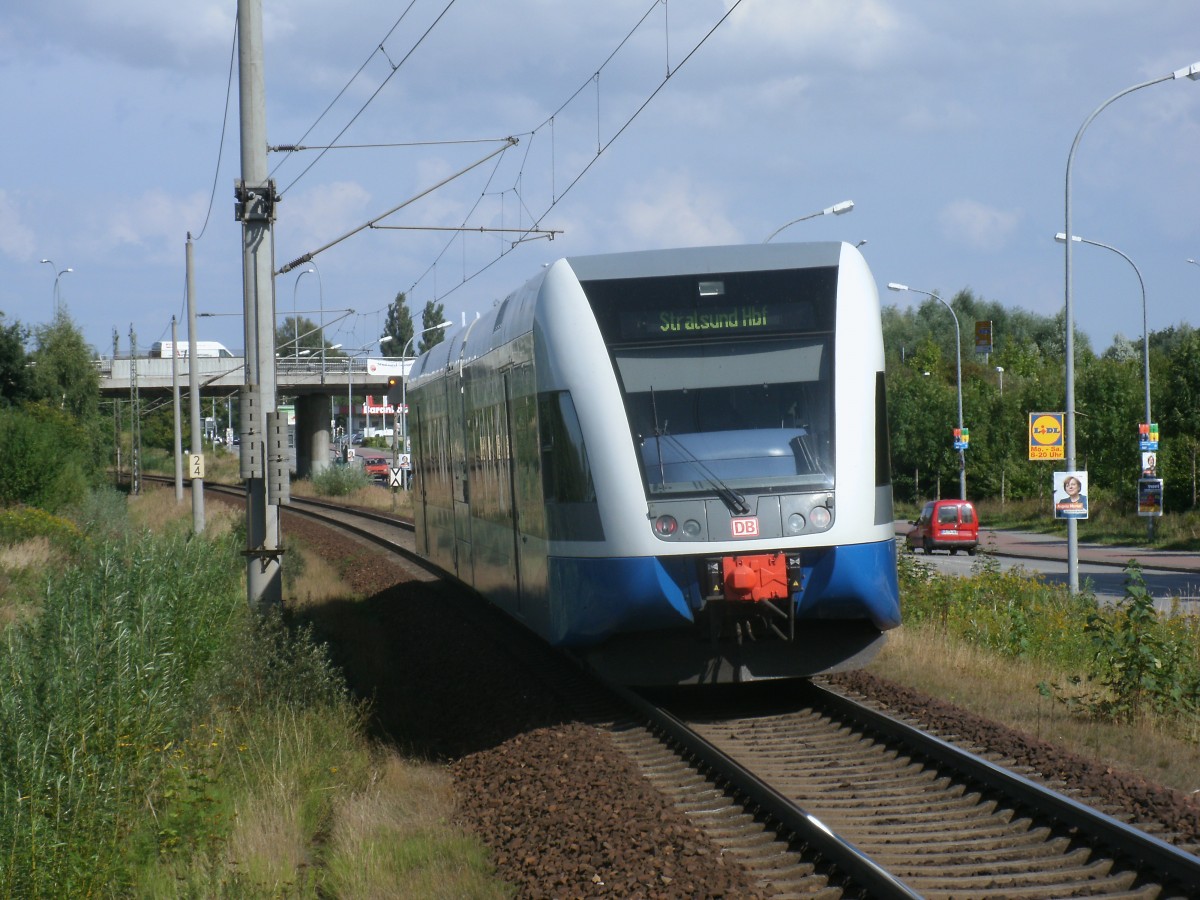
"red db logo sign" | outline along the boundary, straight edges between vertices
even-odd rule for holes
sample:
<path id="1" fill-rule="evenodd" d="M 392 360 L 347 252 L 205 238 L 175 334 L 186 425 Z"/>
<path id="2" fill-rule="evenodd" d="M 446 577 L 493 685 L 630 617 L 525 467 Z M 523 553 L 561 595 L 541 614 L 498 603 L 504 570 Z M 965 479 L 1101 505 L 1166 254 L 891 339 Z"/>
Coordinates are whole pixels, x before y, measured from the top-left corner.
<path id="1" fill-rule="evenodd" d="M 759 523 L 757 517 L 750 517 L 746 518 L 735 518 L 731 520 L 733 537 L 755 537 L 759 535 Z"/>

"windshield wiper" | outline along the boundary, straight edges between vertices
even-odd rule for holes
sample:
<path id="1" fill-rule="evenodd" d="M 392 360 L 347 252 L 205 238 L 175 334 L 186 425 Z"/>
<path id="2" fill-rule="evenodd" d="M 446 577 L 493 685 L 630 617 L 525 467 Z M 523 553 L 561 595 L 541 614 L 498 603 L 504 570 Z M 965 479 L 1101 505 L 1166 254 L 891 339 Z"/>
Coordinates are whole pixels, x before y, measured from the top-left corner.
<path id="1" fill-rule="evenodd" d="M 662 434 L 664 438 L 688 460 L 703 476 L 718 496 L 734 514 L 742 516 L 747 515 L 751 511 L 743 495 L 734 490 L 718 477 L 675 436 L 668 434 Z M 659 454 L 660 469 L 662 466 L 661 448 Z M 661 436 L 656 433 L 656 440 Z"/>

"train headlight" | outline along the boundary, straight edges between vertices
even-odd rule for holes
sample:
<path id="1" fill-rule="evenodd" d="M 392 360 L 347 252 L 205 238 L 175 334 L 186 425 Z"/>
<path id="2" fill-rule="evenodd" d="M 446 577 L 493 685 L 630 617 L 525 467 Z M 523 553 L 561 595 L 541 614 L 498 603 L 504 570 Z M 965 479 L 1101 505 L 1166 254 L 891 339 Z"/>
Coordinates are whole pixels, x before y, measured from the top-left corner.
<path id="1" fill-rule="evenodd" d="M 789 534 L 799 534 L 804 530 L 806 521 L 803 515 L 797 512 L 790 515 L 787 522 Z"/>
<path id="2" fill-rule="evenodd" d="M 684 522 L 683 527 L 684 533 L 690 537 L 697 537 L 701 531 L 701 523 L 694 519 L 689 519 Z"/>
<path id="3" fill-rule="evenodd" d="M 831 520 L 831 514 L 827 508 L 819 506 L 814 506 L 810 511 L 809 516 L 813 526 L 818 529 L 823 530 L 829 527 Z"/>
<path id="4" fill-rule="evenodd" d="M 654 522 L 654 529 L 657 534 L 662 537 L 670 537 L 678 530 L 678 522 L 672 515 L 660 515 Z"/>

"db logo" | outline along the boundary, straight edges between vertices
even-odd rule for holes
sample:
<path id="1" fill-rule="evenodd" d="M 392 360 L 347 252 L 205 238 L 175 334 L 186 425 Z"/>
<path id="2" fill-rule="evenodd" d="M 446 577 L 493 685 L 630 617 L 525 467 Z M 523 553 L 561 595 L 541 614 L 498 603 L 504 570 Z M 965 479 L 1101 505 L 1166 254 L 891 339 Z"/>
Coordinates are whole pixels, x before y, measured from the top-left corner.
<path id="1" fill-rule="evenodd" d="M 735 518 L 731 520 L 733 537 L 754 537 L 759 535 L 759 525 L 757 517 L 749 517 L 747 518 Z"/>

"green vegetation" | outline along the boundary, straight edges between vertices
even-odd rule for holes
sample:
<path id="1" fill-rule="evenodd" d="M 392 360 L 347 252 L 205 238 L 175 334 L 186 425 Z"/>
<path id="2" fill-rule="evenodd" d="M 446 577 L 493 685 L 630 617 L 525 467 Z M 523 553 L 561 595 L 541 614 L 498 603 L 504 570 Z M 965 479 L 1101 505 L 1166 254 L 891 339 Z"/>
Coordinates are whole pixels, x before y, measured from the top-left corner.
<path id="1" fill-rule="evenodd" d="M 975 562 L 971 579 L 940 575 L 912 554 L 900 554 L 899 569 L 906 627 L 933 628 L 956 641 L 980 647 L 1006 658 L 1034 661 L 1070 674 L 1066 684 L 1042 688 L 1078 713 L 1111 721 L 1134 722 L 1149 716 L 1184 734 L 1195 733 L 1200 721 L 1196 698 L 1200 695 L 1200 625 L 1193 617 L 1157 615 L 1135 563 L 1127 569 L 1126 597 L 1120 605 L 1098 609 L 1094 597 L 1082 592 L 1073 596 L 1065 588 L 1049 584 L 1040 576 L 1015 569 L 1003 573 L 985 550 Z"/>
<path id="2" fill-rule="evenodd" d="M 318 496 L 329 497 L 343 497 L 370 486 L 371 480 L 362 466 L 341 464 L 330 466 L 315 475 L 311 481 Z"/>
<path id="3" fill-rule="evenodd" d="M 961 290 L 949 301 L 962 325 L 962 384 L 964 421 L 970 432 L 970 449 L 966 451 L 969 494 L 974 501 L 994 500 L 1005 508 L 1014 501 L 1031 501 L 1043 523 L 1050 518 L 1051 472 L 1064 464 L 1028 460 L 1028 415 L 1032 412 L 1063 411 L 1065 401 L 1063 316 L 1043 317 L 977 298 L 970 290 Z M 894 486 L 897 499 L 910 503 L 956 493 L 958 458 L 952 447 L 951 428 L 957 424 L 954 328 L 942 303 L 930 298 L 916 307 L 883 309 Z M 1094 353 L 1084 335 L 1076 335 L 1077 466 L 1089 472 L 1089 506 L 1092 519 L 1110 512 L 1115 518 L 1133 523 L 1131 531 L 1146 540 L 1147 525 L 1136 516 L 1137 481 L 1141 460 L 1136 427 L 1146 416 L 1141 342 L 1116 335 L 1104 353 Z M 1156 474 L 1164 480 L 1166 517 L 1196 508 L 1200 485 L 1200 331 L 1183 324 L 1150 335 L 1151 409 L 1162 434 Z M 996 348 L 989 357 L 975 354 L 971 322 L 990 320 Z M 1200 535 L 1192 534 L 1189 547 L 1200 547 Z"/>
<path id="4" fill-rule="evenodd" d="M 138 510 L 159 500 L 172 515 L 153 532 L 129 519 L 124 495 L 102 491 L 73 511 L 74 524 L 30 511 L 6 510 L 0 521 L 32 521 L 55 540 L 54 564 L 7 582 L 2 605 L 22 609 L 0 633 L 0 802 L 0 896 L 371 896 L 407 884 L 410 896 L 503 896 L 480 847 L 447 824 L 454 810 L 451 798 L 442 772 L 409 765 L 366 739 L 365 710 L 348 697 L 340 675 L 306 632 L 248 612 L 239 537 L 232 513 L 193 537 L 170 491 L 156 491 L 129 502 Z M 8 577 L 12 556 L 0 555 L 0 577 Z M 418 816 L 404 814 L 414 805 L 425 810 Z"/>

